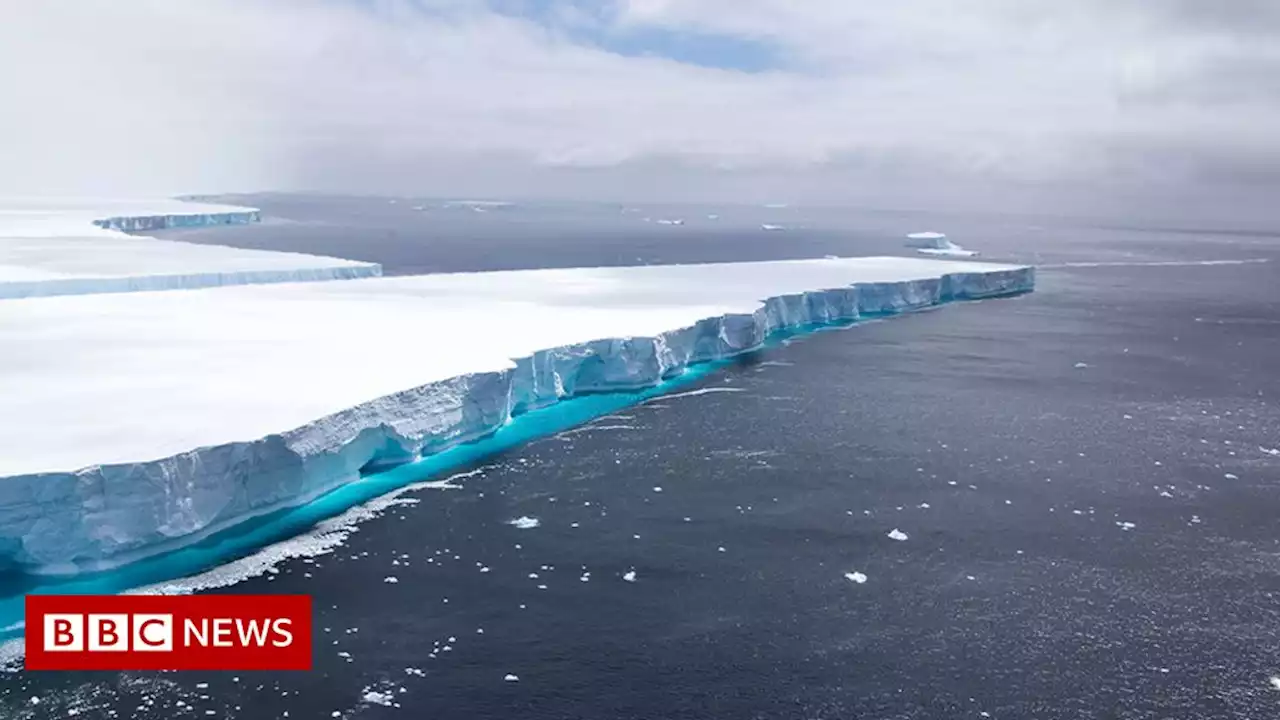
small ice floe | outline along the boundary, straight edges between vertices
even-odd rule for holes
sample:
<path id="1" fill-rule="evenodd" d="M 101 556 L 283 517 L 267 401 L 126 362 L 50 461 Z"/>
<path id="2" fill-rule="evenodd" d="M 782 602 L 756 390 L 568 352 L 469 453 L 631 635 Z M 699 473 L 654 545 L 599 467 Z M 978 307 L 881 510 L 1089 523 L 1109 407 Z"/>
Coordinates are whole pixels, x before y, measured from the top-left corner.
<path id="1" fill-rule="evenodd" d="M 900 531 L 899 529 L 895 528 L 886 535 L 891 539 L 897 541 L 904 541 L 908 540 L 909 536 L 904 532 Z"/>
<path id="2" fill-rule="evenodd" d="M 425 677 L 425 672 L 418 668 L 410 667 L 406 667 L 404 670 L 407 675 L 415 676 L 420 677 Z"/>
<path id="3" fill-rule="evenodd" d="M 1239 480 L 1238 476 L 1232 473 L 1225 473 L 1223 478 L 1230 480 Z"/>
<path id="4" fill-rule="evenodd" d="M 717 549 L 718 552 L 722 553 L 726 552 L 726 548 L 720 545 Z"/>
<path id="5" fill-rule="evenodd" d="M 781 231 L 785 229 L 782 225 L 768 224 L 762 224 L 761 229 L 765 231 Z"/>
<path id="6" fill-rule="evenodd" d="M 865 584 L 868 579 L 867 575 L 860 572 L 855 571 L 853 572 L 849 572 L 844 574 L 845 579 L 856 584 Z"/>
<path id="7" fill-rule="evenodd" d="M 708 220 L 718 220 L 720 216 L 717 214 L 710 214 L 706 216 Z"/>
<path id="8" fill-rule="evenodd" d="M 1086 363 L 1082 362 L 1076 362 L 1073 367 L 1077 369 L 1080 369 L 1087 368 L 1090 366 Z"/>
<path id="9" fill-rule="evenodd" d="M 584 572 L 579 578 L 581 582 L 589 582 L 590 578 L 590 572 Z"/>
<path id="10" fill-rule="evenodd" d="M 1280 676 L 1273 676 L 1268 679 L 1273 689 L 1280 690 Z"/>
<path id="11" fill-rule="evenodd" d="M 622 575 L 622 579 L 627 582 L 635 582 L 637 578 L 637 572 L 633 569 L 631 569 Z"/>
<path id="12" fill-rule="evenodd" d="M 684 225 L 684 219 L 660 219 L 656 222 L 661 225 L 680 226 Z"/>
<path id="13" fill-rule="evenodd" d="M 1136 524 L 1131 522 L 1117 521 L 1115 525 L 1125 531 L 1129 531 L 1136 528 Z"/>
<path id="14" fill-rule="evenodd" d="M 384 578 L 384 583 L 393 584 L 398 583 L 398 578 L 394 576 L 388 576 Z"/>
<path id="15" fill-rule="evenodd" d="M 1265 454 L 1273 456 L 1280 457 L 1280 449 L 1274 448 L 1268 448 L 1259 446 L 1259 450 Z"/>
<path id="16" fill-rule="evenodd" d="M 369 704 L 374 704 L 387 707 L 391 707 L 394 701 L 394 695 L 389 692 L 380 692 L 370 689 L 365 691 L 361 697 L 362 702 Z"/>
<path id="17" fill-rule="evenodd" d="M 508 524 L 520 529 L 532 529 L 540 526 L 540 521 L 536 518 L 527 516 L 524 516 L 508 521 Z"/>
<path id="18" fill-rule="evenodd" d="M 653 487 L 653 492 L 658 493 L 659 493 L 663 492 L 663 488 L 660 486 L 657 486 Z"/>
<path id="19" fill-rule="evenodd" d="M 505 682 L 519 682 L 519 677 L 514 674 L 506 674 L 503 678 Z"/>

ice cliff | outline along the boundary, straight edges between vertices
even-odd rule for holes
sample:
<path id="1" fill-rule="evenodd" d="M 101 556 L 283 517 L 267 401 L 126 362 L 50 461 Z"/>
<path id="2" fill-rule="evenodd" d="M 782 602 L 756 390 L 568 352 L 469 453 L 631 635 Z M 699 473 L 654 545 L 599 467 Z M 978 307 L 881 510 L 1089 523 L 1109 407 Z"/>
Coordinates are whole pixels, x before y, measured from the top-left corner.
<path id="1" fill-rule="evenodd" d="M 179 547 L 256 516 L 307 501 L 358 478 L 362 472 L 394 466 L 487 435 L 520 414 L 580 394 L 652 386 L 697 363 L 726 358 L 758 347 L 773 333 L 905 312 L 956 301 L 1015 295 L 1034 289 L 1033 268 L 881 258 L 907 270 L 860 272 L 857 260 L 802 261 L 826 274 L 814 276 L 812 289 L 798 290 L 777 281 L 775 291 L 752 310 L 712 313 L 702 297 L 716 290 L 698 286 L 725 282 L 723 295 L 770 291 L 770 278 L 795 272 L 795 263 L 760 263 L 737 283 L 721 266 L 670 275 L 669 290 L 661 284 L 663 275 L 636 268 L 634 287 L 655 298 L 646 327 L 654 326 L 653 317 L 672 324 L 665 330 L 637 335 L 620 319 L 620 335 L 547 347 L 515 358 L 498 369 L 464 373 L 400 390 L 260 437 L 201 445 L 152 459 L 95 464 L 73 469 L 11 473 L 0 478 L 0 565 L 36 572 L 68 573 L 109 567 Z M 321 313 L 338 301 L 364 302 L 406 291 L 416 278 L 341 282 L 341 296 L 329 291 L 323 302 L 289 295 L 300 313 L 311 302 Z M 580 300 L 557 285 L 555 300 L 543 300 L 539 313 L 563 303 L 593 304 L 591 292 L 613 292 L 620 315 L 636 299 L 616 287 L 591 275 Z M 430 332 L 431 303 L 398 318 L 407 333 Z M 847 269 L 845 283 L 828 283 L 831 268 Z M 506 313 L 520 310 L 519 298 L 493 306 Z M 240 289 L 205 291 L 211 303 Z M 345 371 L 379 373 L 377 358 L 369 358 L 367 367 Z M 496 282 L 479 275 L 473 284 L 480 291 Z M 519 288 L 510 274 L 500 285 Z M 674 315 L 668 309 L 681 303 L 689 306 Z"/>
<path id="2" fill-rule="evenodd" d="M 0 200 L 0 299 L 217 287 L 235 285 L 379 277 L 382 269 L 376 264 L 301 254 L 263 251 L 162 240 L 125 234 L 175 228 L 249 224 L 259 220 L 258 209 L 161 200 L 150 202 Z"/>

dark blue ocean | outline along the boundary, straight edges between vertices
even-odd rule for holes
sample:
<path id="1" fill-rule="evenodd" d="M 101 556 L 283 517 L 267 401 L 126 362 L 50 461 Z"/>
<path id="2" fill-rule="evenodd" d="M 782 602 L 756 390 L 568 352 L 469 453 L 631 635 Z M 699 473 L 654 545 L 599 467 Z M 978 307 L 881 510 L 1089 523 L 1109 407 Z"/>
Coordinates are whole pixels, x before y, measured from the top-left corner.
<path id="1" fill-rule="evenodd" d="M 273 572 L 215 592 L 312 594 L 316 606 L 315 670 L 309 673 L 9 674 L 0 677 L 0 718 L 165 718 L 696 719 L 1206 719 L 1280 716 L 1280 235 L 1236 228 L 1155 227 L 1117 221 L 772 207 L 575 205 L 453 206 L 428 200 L 269 195 L 223 198 L 264 208 L 263 224 L 170 233 L 172 239 L 327 254 L 380 262 L 392 273 L 899 254 L 905 232 L 940 229 L 987 259 L 1038 264 L 1038 289 L 1028 296 L 954 306 L 786 340 L 697 376 L 661 397 L 623 398 L 588 424 L 462 458 L 456 471 L 433 478 L 429 466 L 400 471 L 396 483 L 456 476 L 449 486 L 405 492 L 325 556 L 284 561 Z M 396 345 L 388 338 L 369 347 L 370 373 Z"/>

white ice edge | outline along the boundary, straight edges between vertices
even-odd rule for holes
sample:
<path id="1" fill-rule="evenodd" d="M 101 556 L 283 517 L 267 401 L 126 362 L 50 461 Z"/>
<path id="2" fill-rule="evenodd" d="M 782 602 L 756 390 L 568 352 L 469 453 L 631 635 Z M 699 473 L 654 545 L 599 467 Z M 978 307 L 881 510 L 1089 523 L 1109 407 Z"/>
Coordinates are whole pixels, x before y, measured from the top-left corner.
<path id="1" fill-rule="evenodd" d="M 165 229 L 249 224 L 260 221 L 260 209 L 174 200 L 145 200 L 0 198 L 0 299 L 204 288 L 236 285 L 337 280 L 381 276 L 382 268 L 378 264 L 305 254 L 203 245 L 127 234 Z"/>
<path id="2" fill-rule="evenodd" d="M 520 412 L 586 393 L 651 387 L 697 363 L 723 359 L 757 348 L 774 332 L 810 325 L 831 324 L 925 308 L 946 302 L 1014 295 L 1034 289 L 1035 271 L 1030 267 L 893 260 L 955 270 L 896 282 L 865 282 L 767 297 L 753 312 L 715 315 L 650 336 L 605 338 L 544 349 L 516 359 L 500 369 L 462 374 L 389 394 L 256 439 L 197 447 L 160 458 L 0 476 L 0 563 L 49 574 L 106 569 L 179 548 L 248 519 L 308 501 L 359 477 L 362 468 L 399 464 L 489 435 Z M 857 267 L 858 261 L 815 261 L 833 267 Z M 399 288 L 388 279 L 341 284 L 352 288 L 368 282 Z M 763 263 L 750 264 L 771 272 L 785 264 Z M 214 300 L 229 290 L 204 291 Z M 55 299 L 7 302 L 46 303 L 67 299 Z M 289 297 L 307 286 L 289 288 Z"/>

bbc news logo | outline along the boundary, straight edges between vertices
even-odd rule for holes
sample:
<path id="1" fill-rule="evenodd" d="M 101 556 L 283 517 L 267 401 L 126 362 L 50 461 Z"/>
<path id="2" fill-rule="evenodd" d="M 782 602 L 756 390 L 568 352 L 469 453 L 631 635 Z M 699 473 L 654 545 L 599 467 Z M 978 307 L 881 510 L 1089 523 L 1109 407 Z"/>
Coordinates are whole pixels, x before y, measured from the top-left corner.
<path id="1" fill-rule="evenodd" d="M 25 597 L 26 635 L 25 666 L 26 670 L 308 670 L 312 667 L 311 601 L 309 596 L 284 595 L 99 596 L 30 596 Z"/>

